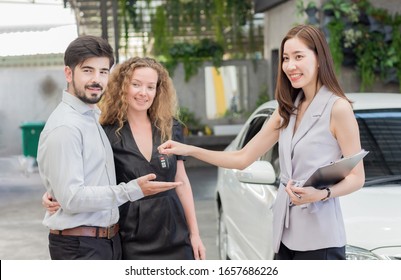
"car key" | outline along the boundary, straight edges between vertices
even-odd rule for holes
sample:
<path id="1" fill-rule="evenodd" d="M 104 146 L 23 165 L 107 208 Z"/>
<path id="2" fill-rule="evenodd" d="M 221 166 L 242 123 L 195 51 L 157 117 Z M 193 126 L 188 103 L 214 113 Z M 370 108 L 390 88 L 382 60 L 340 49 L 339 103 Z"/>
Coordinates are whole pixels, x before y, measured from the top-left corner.
<path id="1" fill-rule="evenodd" d="M 158 157 L 160 165 L 162 169 L 168 169 L 169 167 L 169 160 L 167 155 L 159 155 Z"/>

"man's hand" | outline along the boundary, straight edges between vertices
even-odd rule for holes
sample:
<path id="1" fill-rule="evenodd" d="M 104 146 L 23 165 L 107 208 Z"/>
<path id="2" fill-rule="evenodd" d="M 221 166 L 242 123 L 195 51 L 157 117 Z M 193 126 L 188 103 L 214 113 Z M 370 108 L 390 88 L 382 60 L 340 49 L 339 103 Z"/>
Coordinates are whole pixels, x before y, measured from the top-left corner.
<path id="1" fill-rule="evenodd" d="M 138 184 L 145 196 L 151 195 L 172 189 L 183 184 L 182 182 L 168 182 L 152 181 L 156 178 L 156 174 L 148 174 L 146 175 L 138 178 L 137 181 Z"/>
<path id="2" fill-rule="evenodd" d="M 48 193 L 46 191 L 42 197 L 42 204 L 43 206 L 51 215 L 55 213 L 60 208 L 60 204 Z"/>

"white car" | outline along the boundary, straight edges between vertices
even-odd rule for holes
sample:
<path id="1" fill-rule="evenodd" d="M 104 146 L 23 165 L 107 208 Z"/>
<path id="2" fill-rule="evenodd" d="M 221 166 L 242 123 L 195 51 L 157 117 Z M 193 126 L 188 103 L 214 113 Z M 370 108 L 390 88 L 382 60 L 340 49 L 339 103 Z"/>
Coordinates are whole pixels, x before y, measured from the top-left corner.
<path id="1" fill-rule="evenodd" d="M 348 259 L 401 259 L 401 94 L 377 93 L 353 93 L 346 96 L 354 102 L 353 106 L 360 130 L 362 148 L 370 152 L 364 159 L 366 182 L 362 189 L 349 195 L 340 198 L 345 223 L 347 238 L 346 254 Z M 254 260 L 259 259 L 274 259 L 274 253 L 272 247 L 272 212 L 271 207 L 275 200 L 279 180 L 278 145 L 244 170 L 218 168 L 217 189 L 216 199 L 218 212 L 218 242 L 220 259 L 229 259 Z M 240 132 L 226 150 L 239 150 L 258 132 L 277 106 L 277 101 L 269 101 L 257 108 L 244 125 Z"/>

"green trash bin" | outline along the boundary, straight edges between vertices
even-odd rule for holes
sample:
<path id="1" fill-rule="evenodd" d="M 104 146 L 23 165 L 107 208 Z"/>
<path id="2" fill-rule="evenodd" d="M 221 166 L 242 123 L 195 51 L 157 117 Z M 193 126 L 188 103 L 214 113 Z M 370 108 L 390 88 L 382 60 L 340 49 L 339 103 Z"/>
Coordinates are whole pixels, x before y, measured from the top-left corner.
<path id="1" fill-rule="evenodd" d="M 46 122 L 26 122 L 22 124 L 21 124 L 20 128 L 22 129 L 22 144 L 23 152 L 24 156 L 28 157 L 28 156 L 32 157 L 36 159 L 37 155 L 38 145 L 40 134 L 44 127 L 45 123 Z"/>

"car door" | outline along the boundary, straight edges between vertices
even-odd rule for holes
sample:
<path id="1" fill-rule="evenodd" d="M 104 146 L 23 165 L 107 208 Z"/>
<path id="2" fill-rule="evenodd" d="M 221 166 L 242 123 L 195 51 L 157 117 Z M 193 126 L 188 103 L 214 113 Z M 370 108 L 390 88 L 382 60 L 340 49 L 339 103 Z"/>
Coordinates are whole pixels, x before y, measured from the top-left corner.
<path id="1" fill-rule="evenodd" d="M 235 254 L 234 258 L 245 259 L 273 259 L 273 254 L 271 241 L 272 239 L 272 205 L 276 196 L 277 188 L 276 184 L 270 185 L 243 183 L 237 179 L 237 173 L 243 171 L 226 169 L 224 175 L 226 188 L 224 192 L 226 201 L 225 208 L 226 221 L 228 230 L 230 233 L 231 253 Z M 244 130 L 236 149 L 240 149 L 246 145 L 260 130 L 264 124 L 270 117 L 274 110 L 266 110 L 256 114 L 248 123 L 248 127 Z M 272 150 L 263 155 L 259 160 L 268 161 L 275 167 L 275 172 L 278 176 L 278 150 L 276 145 Z"/>

